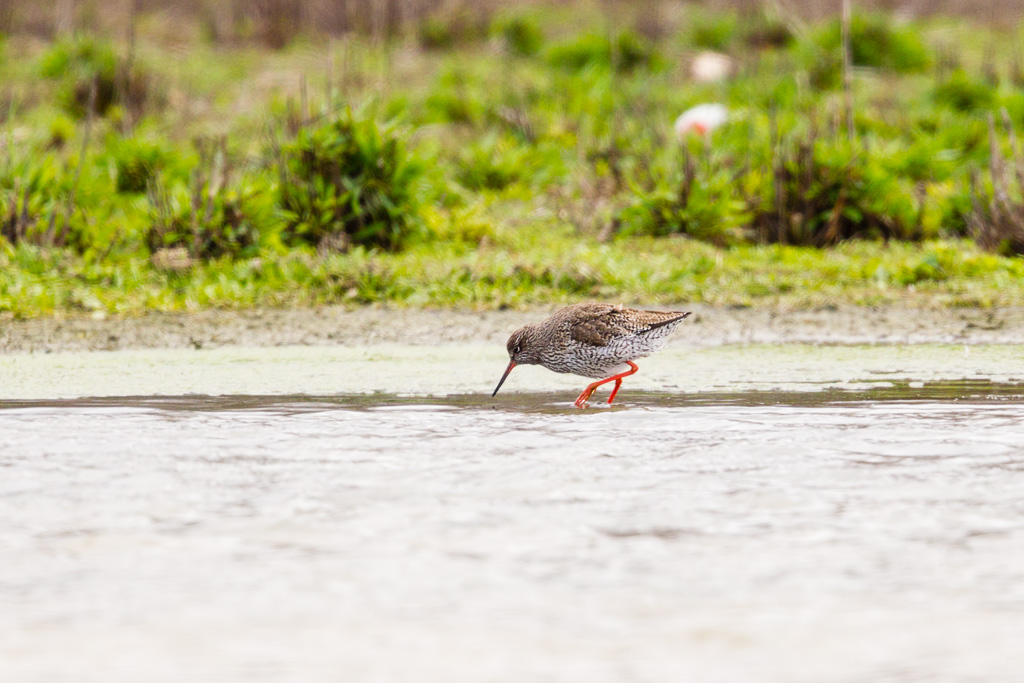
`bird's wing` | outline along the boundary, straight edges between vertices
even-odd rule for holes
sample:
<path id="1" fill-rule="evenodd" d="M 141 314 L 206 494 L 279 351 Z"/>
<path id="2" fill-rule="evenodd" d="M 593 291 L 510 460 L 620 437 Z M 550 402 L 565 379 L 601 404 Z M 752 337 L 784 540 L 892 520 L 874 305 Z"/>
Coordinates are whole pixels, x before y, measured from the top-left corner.
<path id="1" fill-rule="evenodd" d="M 632 310 L 607 304 L 593 304 L 583 311 L 577 312 L 570 326 L 570 337 L 576 342 L 592 346 L 606 346 L 614 340 L 646 332 L 685 318 L 689 313 L 666 311 L 646 311 Z"/>
<path id="2" fill-rule="evenodd" d="M 681 320 L 691 315 L 691 312 L 669 311 L 636 311 L 639 315 L 640 322 L 643 326 L 642 332 L 644 332 L 659 328 Z"/>

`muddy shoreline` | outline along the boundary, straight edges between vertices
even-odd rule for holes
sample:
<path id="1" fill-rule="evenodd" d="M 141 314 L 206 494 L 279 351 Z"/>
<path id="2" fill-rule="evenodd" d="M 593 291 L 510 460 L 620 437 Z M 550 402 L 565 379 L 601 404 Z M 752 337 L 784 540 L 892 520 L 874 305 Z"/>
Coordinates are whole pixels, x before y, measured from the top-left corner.
<path id="1" fill-rule="evenodd" d="M 0 321 L 0 354 L 174 348 L 210 349 L 230 346 L 263 347 L 304 345 L 319 346 L 362 346 L 383 343 L 430 345 L 461 343 L 503 343 L 509 333 L 520 325 L 541 318 L 553 309 L 477 312 L 452 310 L 323 307 L 308 309 L 231 311 L 161 314 L 122 318 L 59 317 Z M 695 305 L 692 321 L 677 328 L 675 341 L 700 346 L 753 343 L 896 344 L 944 343 L 999 344 L 1024 342 L 1024 307 L 985 309 L 936 309 L 833 307 L 808 310 L 788 310 L 777 308 L 719 308 Z"/>

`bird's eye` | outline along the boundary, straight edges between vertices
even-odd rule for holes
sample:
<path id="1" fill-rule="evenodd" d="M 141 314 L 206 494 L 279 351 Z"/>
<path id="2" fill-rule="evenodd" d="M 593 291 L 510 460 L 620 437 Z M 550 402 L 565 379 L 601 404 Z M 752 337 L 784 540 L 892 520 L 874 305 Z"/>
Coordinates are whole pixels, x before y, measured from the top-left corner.
<path id="1" fill-rule="evenodd" d="M 516 344 L 513 349 L 513 354 L 519 354 L 521 349 L 519 344 Z"/>

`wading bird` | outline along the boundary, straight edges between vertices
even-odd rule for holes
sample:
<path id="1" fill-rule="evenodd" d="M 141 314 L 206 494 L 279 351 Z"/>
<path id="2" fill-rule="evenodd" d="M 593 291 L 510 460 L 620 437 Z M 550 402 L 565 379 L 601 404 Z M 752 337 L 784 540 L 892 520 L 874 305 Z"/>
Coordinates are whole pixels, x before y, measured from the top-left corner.
<path id="1" fill-rule="evenodd" d="M 633 360 L 653 354 L 664 346 L 670 333 L 690 312 L 634 310 L 617 305 L 598 303 L 580 303 L 563 308 L 542 322 L 521 327 L 510 336 L 506 345 L 510 361 L 491 397 L 495 396 L 513 368 L 518 365 L 535 364 L 560 373 L 571 373 L 600 380 L 585 387 L 575 402 L 576 407 L 583 408 L 598 386 L 614 381 L 615 385 L 608 399 L 610 405 L 622 383 L 622 378 L 637 373 L 638 367 Z"/>

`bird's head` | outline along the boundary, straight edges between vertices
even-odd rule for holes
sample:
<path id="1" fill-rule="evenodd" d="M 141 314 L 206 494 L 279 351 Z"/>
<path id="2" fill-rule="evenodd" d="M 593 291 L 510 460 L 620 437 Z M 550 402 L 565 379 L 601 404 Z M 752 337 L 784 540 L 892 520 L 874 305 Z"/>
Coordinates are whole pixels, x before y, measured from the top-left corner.
<path id="1" fill-rule="evenodd" d="M 540 362 L 539 349 L 535 327 L 531 325 L 526 325 L 513 333 L 509 338 L 506 345 L 510 360 L 506 369 L 492 395 L 495 396 L 509 374 L 516 365 L 529 364 L 536 364 Z"/>

